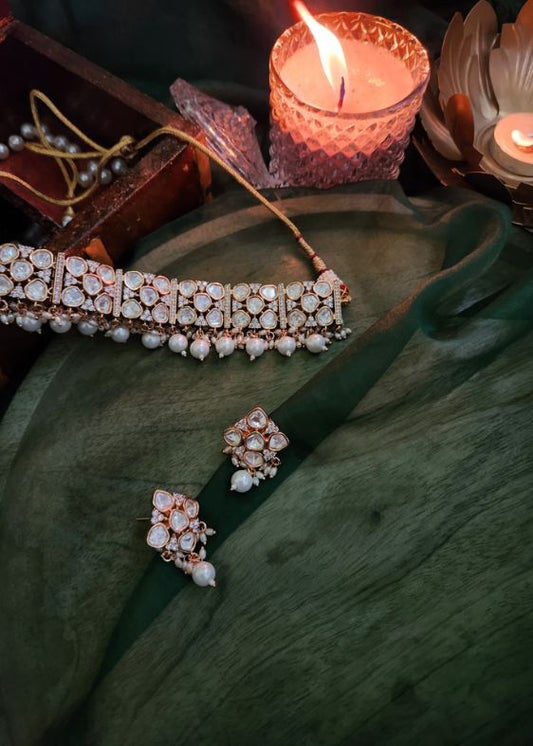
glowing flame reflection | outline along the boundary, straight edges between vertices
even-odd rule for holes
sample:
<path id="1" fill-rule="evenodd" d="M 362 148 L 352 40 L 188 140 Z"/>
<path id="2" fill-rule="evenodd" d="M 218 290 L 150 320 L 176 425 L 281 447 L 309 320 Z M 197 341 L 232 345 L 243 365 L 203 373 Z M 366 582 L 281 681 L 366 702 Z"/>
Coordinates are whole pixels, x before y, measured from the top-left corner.
<path id="1" fill-rule="evenodd" d="M 515 145 L 521 150 L 527 152 L 533 152 L 533 133 L 525 133 L 520 130 L 516 129 L 511 132 L 511 137 Z"/>

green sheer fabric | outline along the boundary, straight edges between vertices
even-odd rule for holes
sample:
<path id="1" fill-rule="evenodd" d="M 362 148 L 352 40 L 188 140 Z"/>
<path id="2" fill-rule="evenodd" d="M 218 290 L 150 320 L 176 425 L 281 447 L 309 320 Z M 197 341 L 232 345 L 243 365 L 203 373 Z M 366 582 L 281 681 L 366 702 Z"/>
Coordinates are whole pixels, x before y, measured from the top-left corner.
<path id="1" fill-rule="evenodd" d="M 184 742 L 222 746 L 480 744 L 504 743 L 502 736 L 525 737 L 533 731 L 532 686 L 531 534 L 533 258 L 529 236 L 510 229 L 507 209 L 471 194 L 447 189 L 411 203 L 394 183 L 361 185 L 320 194 L 281 192 L 284 207 L 355 296 L 345 315 L 355 334 L 318 358 L 301 352 L 289 361 L 272 352 L 251 364 L 244 353 L 200 363 L 170 353 L 71 335 L 54 340 L 20 389 L 2 425 L 1 581 L 4 600 L 1 621 L 2 744 L 172 745 Z M 141 246 L 132 264 L 148 271 L 226 281 L 286 281 L 311 275 L 283 228 L 244 195 L 229 194 L 158 232 Z M 153 554 L 144 542 L 152 490 L 157 486 L 184 489 L 200 499 L 204 519 L 218 531 L 209 546 L 218 574 L 217 589 L 201 589 Z M 255 404 L 262 404 L 292 440 L 277 477 L 243 497 L 227 491 L 231 468 L 221 453 L 223 429 Z"/>

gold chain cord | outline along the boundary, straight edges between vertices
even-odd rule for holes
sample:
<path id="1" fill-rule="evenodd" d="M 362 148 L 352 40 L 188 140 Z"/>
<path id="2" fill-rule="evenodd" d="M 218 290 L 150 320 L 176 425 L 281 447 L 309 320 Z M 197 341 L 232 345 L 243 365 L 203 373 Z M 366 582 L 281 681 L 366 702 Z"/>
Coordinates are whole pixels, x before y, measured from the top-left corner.
<path id="1" fill-rule="evenodd" d="M 88 198 L 100 185 L 97 179 L 79 195 L 75 195 L 78 179 L 77 161 L 86 161 L 95 158 L 99 160 L 99 173 L 112 158 L 120 157 L 131 159 L 154 140 L 165 135 L 172 136 L 190 145 L 208 157 L 229 174 L 283 223 L 293 234 L 298 244 L 310 260 L 317 275 L 328 270 L 327 265 L 304 238 L 295 223 L 256 189 L 231 166 L 226 163 L 213 151 L 191 135 L 177 128 L 169 126 L 162 126 L 139 141 L 128 135 L 121 137 L 118 142 L 108 148 L 103 147 L 89 137 L 64 115 L 45 93 L 35 89 L 30 92 L 30 104 L 32 117 L 40 142 L 25 142 L 25 148 L 41 155 L 54 158 L 64 178 L 67 189 L 67 197 L 63 199 L 56 199 L 45 194 L 14 174 L 0 170 L 0 177 L 16 182 L 42 200 L 55 205 L 70 208 Z M 83 142 L 88 146 L 88 150 L 76 153 L 68 153 L 53 147 L 47 142 L 38 109 L 38 102 L 42 103 L 49 111 Z M 341 282 L 342 298 L 344 304 L 350 301 L 349 289 Z"/>

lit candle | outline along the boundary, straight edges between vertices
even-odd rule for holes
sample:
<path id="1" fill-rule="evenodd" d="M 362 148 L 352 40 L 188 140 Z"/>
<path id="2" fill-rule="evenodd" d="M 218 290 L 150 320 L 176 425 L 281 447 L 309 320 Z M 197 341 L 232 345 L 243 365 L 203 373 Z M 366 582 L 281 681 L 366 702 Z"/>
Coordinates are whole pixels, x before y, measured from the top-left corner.
<path id="1" fill-rule="evenodd" d="M 325 186 L 368 178 L 396 178 L 415 118 L 429 77 L 429 63 L 426 51 L 414 36 L 401 27 L 385 19 L 361 13 L 327 13 L 313 18 L 298 0 L 295 5 L 304 22 L 291 27 L 277 40 L 271 55 L 270 74 L 272 127 L 271 134 L 272 170 L 282 184 Z"/>
<path id="2" fill-rule="evenodd" d="M 496 126 L 491 147 L 493 156 L 498 163 L 513 174 L 529 177 L 533 177 L 533 113 L 515 113 L 503 117 Z"/>
<path id="3" fill-rule="evenodd" d="M 303 102 L 326 111 L 341 111 L 345 113 L 360 113 L 376 111 L 387 108 L 409 95 L 414 87 L 411 72 L 402 61 L 393 55 L 387 48 L 356 39 L 346 39 L 341 43 L 331 31 L 316 21 L 301 1 L 297 0 L 293 5 L 313 35 L 314 41 L 298 49 L 287 60 L 280 71 L 280 76 L 287 87 Z M 344 86 L 341 106 L 339 92 L 343 82 Z"/>

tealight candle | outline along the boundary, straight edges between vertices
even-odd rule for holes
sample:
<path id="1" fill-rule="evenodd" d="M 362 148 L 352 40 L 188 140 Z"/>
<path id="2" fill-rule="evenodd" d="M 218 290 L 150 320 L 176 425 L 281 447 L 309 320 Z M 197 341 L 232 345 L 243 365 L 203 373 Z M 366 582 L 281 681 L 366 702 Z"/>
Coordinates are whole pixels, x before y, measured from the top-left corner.
<path id="1" fill-rule="evenodd" d="M 515 113 L 503 117 L 495 127 L 491 149 L 494 159 L 507 170 L 518 176 L 533 177 L 533 113 Z"/>
<path id="2" fill-rule="evenodd" d="M 285 31 L 274 45 L 270 59 L 271 145 L 271 170 L 279 182 L 284 184 L 327 187 L 339 183 L 376 178 L 396 178 L 429 77 L 430 68 L 427 52 L 418 40 L 401 26 L 382 18 L 362 13 L 339 12 L 321 14 L 314 18 L 302 13 L 305 19 Z M 336 59 L 340 47 L 342 59 Z"/>

